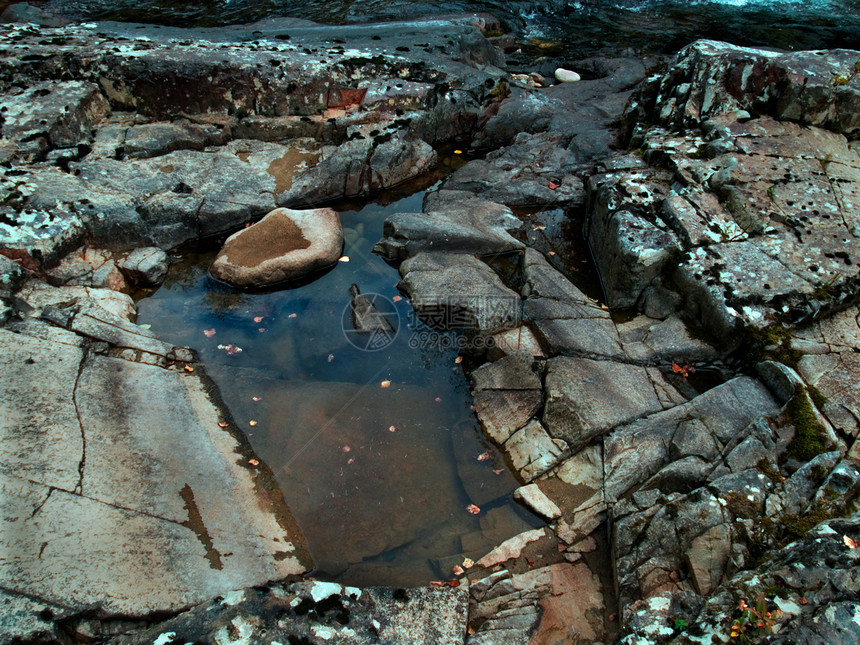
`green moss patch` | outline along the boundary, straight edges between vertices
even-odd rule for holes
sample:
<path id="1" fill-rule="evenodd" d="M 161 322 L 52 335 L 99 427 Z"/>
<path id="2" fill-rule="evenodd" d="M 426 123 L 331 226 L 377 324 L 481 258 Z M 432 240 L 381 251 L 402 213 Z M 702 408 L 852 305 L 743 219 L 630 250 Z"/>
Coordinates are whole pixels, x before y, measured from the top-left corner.
<path id="1" fill-rule="evenodd" d="M 786 453 L 789 457 L 806 462 L 825 452 L 827 439 L 824 427 L 819 423 L 809 398 L 801 391 L 791 399 L 786 406 L 786 412 L 790 421 L 795 426 L 796 434 L 789 444 Z"/>

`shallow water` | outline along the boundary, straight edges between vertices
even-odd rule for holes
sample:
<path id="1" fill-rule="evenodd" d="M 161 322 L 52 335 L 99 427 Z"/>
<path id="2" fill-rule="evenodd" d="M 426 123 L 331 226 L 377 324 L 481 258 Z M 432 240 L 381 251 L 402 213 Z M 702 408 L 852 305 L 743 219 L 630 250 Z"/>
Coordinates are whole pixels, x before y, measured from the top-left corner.
<path id="1" fill-rule="evenodd" d="M 414 319 L 409 301 L 396 290 L 398 272 L 370 250 L 380 236 L 386 215 L 420 209 L 424 190 L 386 205 L 374 203 L 359 209 L 341 211 L 348 260 L 306 284 L 257 293 L 245 293 L 214 281 L 206 272 L 215 250 L 185 251 L 160 289 L 138 303 L 140 324 L 148 324 L 162 339 L 195 348 L 232 414 L 259 456 L 274 472 L 286 500 L 306 536 L 320 576 L 352 584 L 412 585 L 450 576 L 450 567 L 465 556 L 480 557 L 501 541 L 541 523 L 513 502 L 510 494 L 518 484 L 498 455 L 480 462 L 476 457 L 493 449 L 483 437 L 472 410 L 468 382 L 457 359 L 457 335 L 436 333 Z M 377 307 L 399 328 L 394 338 L 357 335 L 352 328 L 349 287 L 356 282 L 364 294 L 375 294 Z M 482 512 L 475 517 L 466 511 L 467 504 L 477 504 Z"/>

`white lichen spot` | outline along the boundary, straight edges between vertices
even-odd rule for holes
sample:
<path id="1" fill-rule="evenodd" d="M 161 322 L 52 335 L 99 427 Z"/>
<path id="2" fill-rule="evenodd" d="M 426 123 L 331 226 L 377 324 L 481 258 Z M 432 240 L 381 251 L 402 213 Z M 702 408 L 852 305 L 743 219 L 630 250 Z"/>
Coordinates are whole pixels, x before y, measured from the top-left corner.
<path id="1" fill-rule="evenodd" d="M 331 639 L 338 634 L 333 628 L 321 625 L 311 625 L 311 630 L 314 635 L 319 638 L 326 641 Z"/>
<path id="2" fill-rule="evenodd" d="M 234 606 L 238 604 L 243 601 L 245 596 L 243 590 L 236 590 L 226 593 L 222 601 L 222 604 L 229 606 Z"/>
<path id="3" fill-rule="evenodd" d="M 655 611 L 668 611 L 671 605 L 671 602 L 669 598 L 660 596 L 655 596 L 648 600 L 648 606 L 650 610 Z"/>
<path id="4" fill-rule="evenodd" d="M 354 587 L 344 587 L 343 591 L 345 596 L 346 595 L 351 597 L 354 596 L 356 600 L 362 595 L 362 590 L 358 588 Z"/>
<path id="5" fill-rule="evenodd" d="M 324 582 L 313 582 L 311 585 L 309 590 L 314 602 L 319 602 L 334 595 L 341 594 L 343 590 L 342 586 L 336 583 Z"/>
<path id="6" fill-rule="evenodd" d="M 157 639 L 153 641 L 153 645 L 165 645 L 172 642 L 176 635 L 176 632 L 167 632 L 159 635 Z"/>

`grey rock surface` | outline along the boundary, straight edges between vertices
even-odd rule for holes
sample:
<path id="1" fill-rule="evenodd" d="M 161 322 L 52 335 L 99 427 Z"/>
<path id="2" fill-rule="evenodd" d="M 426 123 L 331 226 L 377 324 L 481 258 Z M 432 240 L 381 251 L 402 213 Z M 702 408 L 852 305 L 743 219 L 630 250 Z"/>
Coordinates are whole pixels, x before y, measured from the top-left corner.
<path id="1" fill-rule="evenodd" d="M 3 566 L 4 590 L 15 598 L 28 597 L 43 603 L 52 615 L 89 613 L 94 616 L 145 617 L 157 611 L 178 611 L 233 589 L 304 573 L 309 563 L 301 535 L 284 504 L 268 494 L 267 473 L 251 465 L 247 450 L 232 433 L 211 393 L 211 384 L 193 368 L 177 369 L 171 361 L 194 359 L 191 350 L 171 347 L 81 296 L 76 300 L 31 311 L 44 319 L 24 318 L 1 330 L 4 370 L 2 441 Z M 24 609 L 11 620 L 22 635 L 41 628 Z"/>

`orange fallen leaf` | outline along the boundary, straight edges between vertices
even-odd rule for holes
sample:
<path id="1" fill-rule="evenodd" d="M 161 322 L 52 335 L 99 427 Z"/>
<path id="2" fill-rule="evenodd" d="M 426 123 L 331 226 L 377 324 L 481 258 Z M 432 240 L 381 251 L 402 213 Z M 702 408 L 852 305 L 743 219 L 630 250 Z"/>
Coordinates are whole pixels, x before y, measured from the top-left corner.
<path id="1" fill-rule="evenodd" d="M 430 581 L 429 584 L 430 587 L 442 587 L 446 584 L 442 581 Z"/>
<path id="2" fill-rule="evenodd" d="M 218 422 L 218 424 L 219 427 L 224 428 L 228 427 L 228 423 L 223 421 Z"/>
<path id="3" fill-rule="evenodd" d="M 457 356 L 455 359 L 455 364 L 459 364 L 462 363 L 463 359 L 463 357 L 461 356 Z"/>
<path id="4" fill-rule="evenodd" d="M 393 302 L 398 302 L 402 300 L 402 298 L 400 295 L 396 295 L 392 298 Z"/>
<path id="5" fill-rule="evenodd" d="M 465 571 L 462 567 L 458 565 L 453 565 L 452 570 L 453 574 L 458 576 L 463 574 L 466 572 Z"/>
<path id="6" fill-rule="evenodd" d="M 350 465 L 354 464 L 355 460 L 354 458 L 350 458 L 349 460 L 348 458 L 347 464 Z"/>
<path id="7" fill-rule="evenodd" d="M 213 328 L 214 329 L 207 329 L 203 330 L 204 335 L 207 337 L 211 337 L 215 335 L 217 331 Z"/>
<path id="8" fill-rule="evenodd" d="M 433 400 L 437 403 L 440 403 L 442 401 L 441 397 L 437 397 Z"/>
<path id="9" fill-rule="evenodd" d="M 263 318 L 262 316 L 256 316 L 252 319 L 255 323 L 259 323 L 262 322 Z"/>
<path id="10" fill-rule="evenodd" d="M 550 256 L 555 256 L 556 254 L 556 252 L 554 251 L 549 251 L 548 254 Z"/>
<path id="11" fill-rule="evenodd" d="M 854 549 L 858 547 L 858 542 L 849 537 L 850 536 L 845 535 L 844 537 L 843 535 L 843 543 L 850 549 Z"/>
<path id="12" fill-rule="evenodd" d="M 184 368 L 185 371 L 190 373 L 194 371 L 194 369 L 193 367 L 189 365 L 185 365 Z"/>
<path id="13" fill-rule="evenodd" d="M 549 180 L 548 185 L 548 186 L 551 190 L 555 190 L 561 185 Z"/>
<path id="14" fill-rule="evenodd" d="M 477 456 L 476 460 L 480 462 L 492 459 L 492 455 L 491 451 L 487 451 Z"/>
<path id="15" fill-rule="evenodd" d="M 469 514 L 476 515 L 480 513 L 480 508 L 473 504 L 471 504 L 466 507 L 466 509 Z"/>
<path id="16" fill-rule="evenodd" d="M 397 431 L 397 427 L 393 425 L 391 425 L 388 430 L 393 433 Z"/>
<path id="17" fill-rule="evenodd" d="M 342 447 L 342 452 L 347 453 L 351 451 L 351 447 L 348 445 L 346 445 Z"/>
<path id="18" fill-rule="evenodd" d="M 249 423 L 250 426 L 256 426 L 258 422 L 255 420 L 250 420 Z"/>
<path id="19" fill-rule="evenodd" d="M 259 465 L 259 461 L 256 459 L 250 459 L 248 462 L 249 464 L 253 466 L 257 466 Z"/>
<path id="20" fill-rule="evenodd" d="M 389 388 L 391 384 L 391 381 L 389 380 L 383 380 L 382 382 L 381 380 L 380 387 L 383 388 Z"/>
<path id="21" fill-rule="evenodd" d="M 292 313 L 288 315 L 288 318 L 293 319 L 297 318 L 297 313 Z"/>
<path id="22" fill-rule="evenodd" d="M 456 149 L 452 152 L 456 155 L 460 155 L 462 154 L 462 150 Z"/>
<path id="23" fill-rule="evenodd" d="M 688 362 L 681 365 L 673 361 L 672 366 L 673 372 L 681 375 L 685 379 L 691 374 L 695 373 L 695 368 L 690 364 Z"/>
<path id="24" fill-rule="evenodd" d="M 257 396 L 253 396 L 251 401 L 258 402 L 261 400 L 261 397 Z"/>
<path id="25" fill-rule="evenodd" d="M 449 586 L 453 588 L 459 587 L 461 583 L 460 582 L 459 580 L 453 579 L 454 580 L 449 580 L 447 584 Z"/>
<path id="26" fill-rule="evenodd" d="M 808 604 L 808 600 L 804 597 L 802 597 L 799 602 L 800 602 L 801 605 L 806 605 Z"/>
<path id="27" fill-rule="evenodd" d="M 493 469 L 494 474 L 496 475 L 500 475 L 503 471 L 502 469 Z"/>
<path id="28" fill-rule="evenodd" d="M 475 634 L 475 630 L 472 626 L 468 626 L 467 631 L 468 635 L 473 635 Z"/>
<path id="29" fill-rule="evenodd" d="M 350 260 L 349 256 L 343 256 L 339 258 L 339 262 L 346 263 L 348 263 Z"/>

